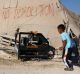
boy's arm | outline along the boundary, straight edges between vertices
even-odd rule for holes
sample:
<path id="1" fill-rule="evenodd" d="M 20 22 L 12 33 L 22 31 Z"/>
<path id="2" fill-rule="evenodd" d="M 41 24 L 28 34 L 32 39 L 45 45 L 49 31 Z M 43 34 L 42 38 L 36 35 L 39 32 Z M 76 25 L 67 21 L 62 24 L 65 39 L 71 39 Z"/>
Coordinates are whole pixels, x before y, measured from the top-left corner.
<path id="1" fill-rule="evenodd" d="M 63 46 L 62 45 L 63 49 L 65 48 L 66 44 L 66 40 L 64 40 L 63 42 L 62 40 Z"/>
<path id="2" fill-rule="evenodd" d="M 62 41 L 62 47 L 58 48 L 61 50 L 65 49 L 66 44 L 66 40 Z"/>

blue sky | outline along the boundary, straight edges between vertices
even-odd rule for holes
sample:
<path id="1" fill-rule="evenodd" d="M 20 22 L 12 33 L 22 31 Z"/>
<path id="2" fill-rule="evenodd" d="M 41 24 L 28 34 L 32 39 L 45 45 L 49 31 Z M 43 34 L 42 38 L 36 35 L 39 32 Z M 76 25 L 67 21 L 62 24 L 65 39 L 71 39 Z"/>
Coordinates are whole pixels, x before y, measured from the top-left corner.
<path id="1" fill-rule="evenodd" d="M 80 14 L 80 0 L 60 0 L 62 4 L 72 11 L 78 13 L 76 14 Z"/>

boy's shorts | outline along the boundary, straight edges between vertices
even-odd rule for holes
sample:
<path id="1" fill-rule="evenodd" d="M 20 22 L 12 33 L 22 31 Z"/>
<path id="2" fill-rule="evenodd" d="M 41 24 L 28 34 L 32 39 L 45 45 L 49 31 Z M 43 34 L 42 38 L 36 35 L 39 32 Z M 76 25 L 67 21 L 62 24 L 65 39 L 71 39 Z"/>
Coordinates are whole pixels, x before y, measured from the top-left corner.
<path id="1" fill-rule="evenodd" d="M 68 51 L 67 56 L 71 61 L 72 52 L 73 52 L 71 47 L 70 49 L 69 47 Z M 65 50 L 64 48 L 62 55 L 62 60 L 64 58 L 65 54 Z"/>

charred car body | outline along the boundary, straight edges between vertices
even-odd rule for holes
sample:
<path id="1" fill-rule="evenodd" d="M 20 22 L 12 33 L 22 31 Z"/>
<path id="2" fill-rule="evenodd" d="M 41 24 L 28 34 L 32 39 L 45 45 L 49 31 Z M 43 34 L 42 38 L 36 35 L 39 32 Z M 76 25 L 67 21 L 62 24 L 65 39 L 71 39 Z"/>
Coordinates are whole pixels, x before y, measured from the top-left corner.
<path id="1" fill-rule="evenodd" d="M 50 58 L 50 59 L 54 57 L 55 53 L 55 47 L 54 49 L 51 45 L 50 47 L 48 40 L 40 33 L 34 34 L 35 33 L 25 32 L 20 32 L 19 34 L 18 32 L 19 38 L 19 42 L 17 46 L 18 46 L 18 59 L 25 59 L 23 58 L 27 59 L 34 58 L 40 58 L 45 59 L 48 58 L 46 59 Z"/>

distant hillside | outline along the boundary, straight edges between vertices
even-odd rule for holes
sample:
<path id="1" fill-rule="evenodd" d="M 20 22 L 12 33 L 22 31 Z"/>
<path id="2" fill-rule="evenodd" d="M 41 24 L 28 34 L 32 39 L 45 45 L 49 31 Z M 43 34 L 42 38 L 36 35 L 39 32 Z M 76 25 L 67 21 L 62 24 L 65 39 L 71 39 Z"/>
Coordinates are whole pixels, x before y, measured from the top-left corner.
<path id="1" fill-rule="evenodd" d="M 57 26 L 60 24 L 64 24 L 66 25 L 66 29 L 68 32 L 71 28 L 73 32 L 78 36 L 80 35 L 80 16 L 77 15 L 69 10 L 58 1 L 60 0 L 0 0 L 0 36 L 5 35 L 3 36 L 7 35 L 7 37 L 12 37 L 12 39 L 15 35 L 16 29 L 19 28 L 21 32 L 38 31 L 38 32 L 43 34 L 46 38 L 49 38 L 49 41 L 50 45 L 51 45 L 57 48 L 61 46 L 62 43 L 61 42 L 58 31 L 57 30 Z M 2 42 L 1 40 L 0 42 Z"/>
<path id="2" fill-rule="evenodd" d="M 63 4 L 61 4 L 62 10 L 63 10 L 65 14 L 65 11 L 68 19 L 68 21 L 70 23 L 68 23 L 71 28 L 75 34 L 76 33 L 78 36 L 80 33 L 80 15 L 78 15 L 75 13 L 66 8 Z M 60 1 L 60 3 L 61 3 L 61 2 Z"/>

